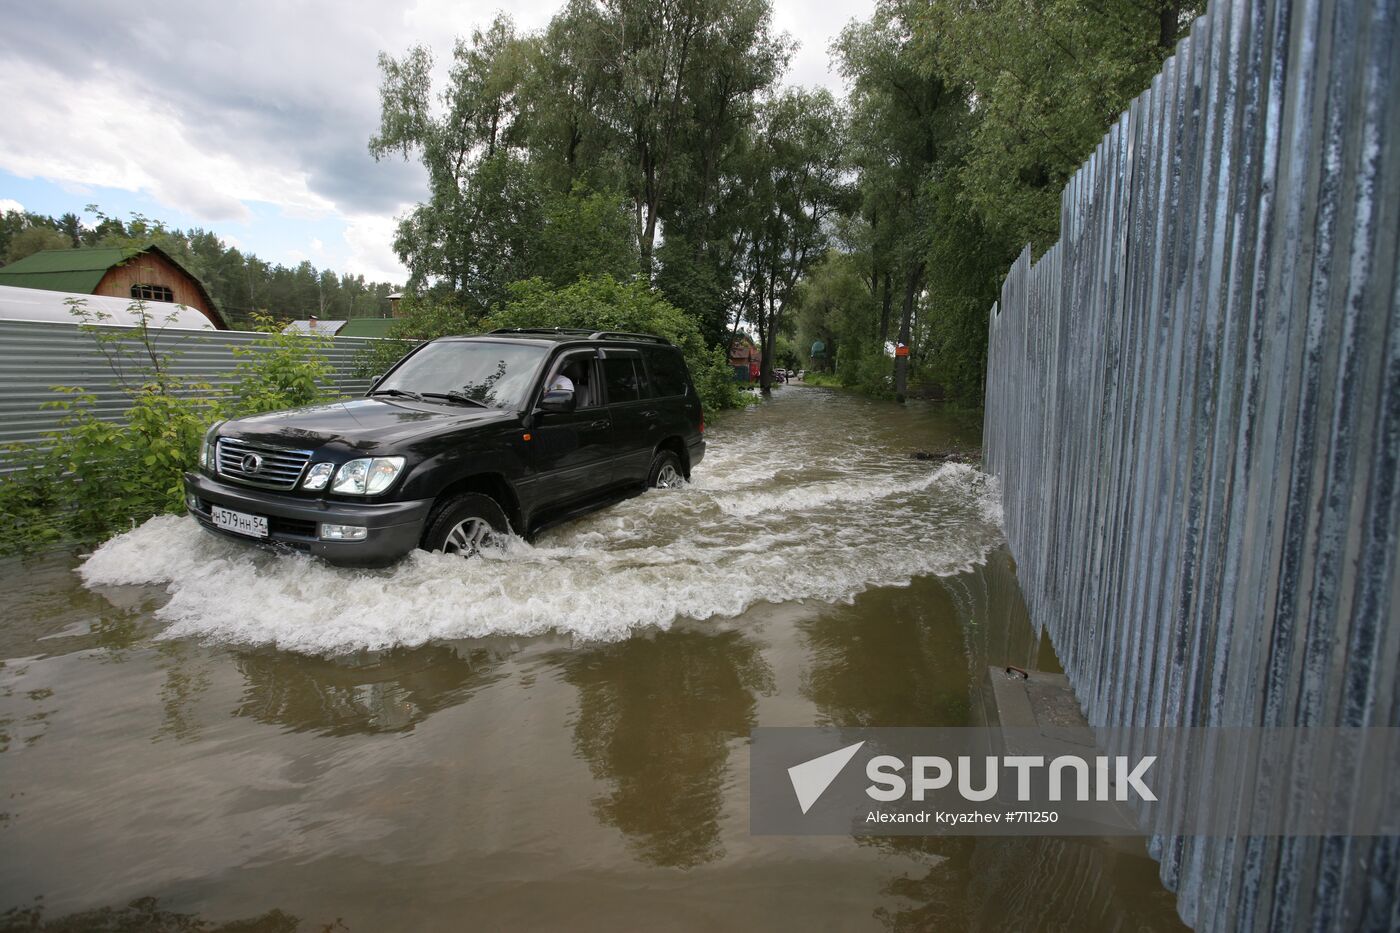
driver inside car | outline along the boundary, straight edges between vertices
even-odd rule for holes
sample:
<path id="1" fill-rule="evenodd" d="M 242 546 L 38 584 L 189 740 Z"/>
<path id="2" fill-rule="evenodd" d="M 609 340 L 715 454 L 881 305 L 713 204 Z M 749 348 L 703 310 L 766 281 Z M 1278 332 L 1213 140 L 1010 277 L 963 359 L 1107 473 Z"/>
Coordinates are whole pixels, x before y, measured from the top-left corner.
<path id="1" fill-rule="evenodd" d="M 556 374 L 547 390 L 550 391 L 566 391 L 572 393 L 575 391 L 575 387 L 574 382 L 566 372 L 568 368 L 568 367 Z"/>
<path id="2" fill-rule="evenodd" d="M 553 378 L 549 386 L 549 391 L 569 391 L 575 394 L 578 408 L 588 407 L 590 394 L 586 368 L 587 364 L 581 360 L 576 359 L 567 362 Z"/>

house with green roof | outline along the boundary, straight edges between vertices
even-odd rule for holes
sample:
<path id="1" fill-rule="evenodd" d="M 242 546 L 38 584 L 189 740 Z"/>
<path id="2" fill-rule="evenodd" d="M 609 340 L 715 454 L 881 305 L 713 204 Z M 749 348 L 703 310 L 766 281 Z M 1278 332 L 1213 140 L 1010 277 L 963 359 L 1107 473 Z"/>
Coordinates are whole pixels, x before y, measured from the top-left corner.
<path id="1" fill-rule="evenodd" d="M 382 338 L 389 336 L 389 330 L 394 323 L 396 319 L 392 317 L 365 317 L 349 319 L 338 332 L 336 336 L 363 337 L 371 337 Z"/>
<path id="2" fill-rule="evenodd" d="M 0 268 L 0 286 L 6 286 L 184 305 L 201 312 L 216 329 L 229 329 L 204 285 L 165 251 L 154 245 L 137 249 L 110 247 L 44 250 Z"/>
<path id="3" fill-rule="evenodd" d="M 338 336 L 383 338 L 389 336 L 389 330 L 395 322 L 395 318 L 362 317 L 345 320 L 324 320 L 313 317 L 309 319 L 291 321 L 283 329 L 284 333 L 305 335 L 313 333 L 323 336 Z"/>

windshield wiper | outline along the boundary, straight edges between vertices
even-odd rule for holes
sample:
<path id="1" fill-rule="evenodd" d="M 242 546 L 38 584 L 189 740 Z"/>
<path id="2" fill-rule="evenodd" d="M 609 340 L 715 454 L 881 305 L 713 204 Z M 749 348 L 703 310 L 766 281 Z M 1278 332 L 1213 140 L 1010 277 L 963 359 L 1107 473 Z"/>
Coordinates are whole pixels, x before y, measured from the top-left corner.
<path id="1" fill-rule="evenodd" d="M 407 398 L 414 400 L 422 400 L 423 396 L 416 392 L 395 388 L 389 388 L 376 390 L 370 394 L 373 396 L 384 395 Z"/>
<path id="2" fill-rule="evenodd" d="M 491 407 L 485 403 L 470 397 L 463 393 L 456 391 L 450 391 L 443 393 L 423 393 L 423 397 L 428 398 L 441 398 L 456 402 L 469 404 L 484 408 Z"/>

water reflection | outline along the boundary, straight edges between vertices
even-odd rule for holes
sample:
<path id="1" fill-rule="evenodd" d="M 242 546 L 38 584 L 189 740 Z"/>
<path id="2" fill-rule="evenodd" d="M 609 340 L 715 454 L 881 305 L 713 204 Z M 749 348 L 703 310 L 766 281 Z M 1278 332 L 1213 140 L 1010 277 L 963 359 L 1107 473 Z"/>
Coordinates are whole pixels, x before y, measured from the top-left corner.
<path id="1" fill-rule="evenodd" d="M 1014 561 L 1007 549 L 999 548 L 989 554 L 984 564 L 967 573 L 938 580 L 954 608 L 958 624 L 964 635 L 969 670 L 978 684 L 987 666 L 1016 665 L 1030 671 L 1063 672 L 1048 637 L 1034 629 L 1017 580 Z"/>
<path id="2" fill-rule="evenodd" d="M 198 699 L 208 690 L 210 679 L 209 671 L 212 663 L 206 655 L 184 642 L 161 642 L 156 645 L 165 675 L 160 691 L 160 699 L 164 715 L 156 737 L 170 737 L 182 742 L 192 742 L 200 737 L 200 723 L 195 710 Z"/>
<path id="3" fill-rule="evenodd" d="M 1033 630 L 1022 600 L 1009 553 L 1001 548 L 989 555 L 986 563 L 957 576 L 917 578 L 907 587 L 869 591 L 853 604 L 828 607 L 800 625 L 810 665 L 803 678 L 802 693 L 818 707 L 820 725 L 882 727 L 906 726 L 951 727 L 979 725 L 986 668 L 1013 664 L 1028 670 L 1060 670 L 1049 643 Z"/>
<path id="4" fill-rule="evenodd" d="M 967 667 L 960 627 L 953 621 L 957 612 L 947 592 L 935 579 L 921 578 L 908 587 L 871 591 L 853 605 L 828 607 L 799 626 L 808 651 L 809 664 L 803 678 L 802 694 L 818 708 L 818 724 L 847 727 L 956 726 L 967 724 L 969 707 Z"/>
<path id="5" fill-rule="evenodd" d="M 28 560 L 8 559 L 0 562 L 0 577 L 4 582 L 0 595 L 0 658 L 41 657 L 54 652 L 64 653 L 94 646 L 118 653 L 138 643 L 162 627 L 151 619 L 152 610 L 163 601 L 163 593 L 152 587 L 106 587 L 90 590 L 77 586 L 71 570 L 79 561 L 75 555 L 59 552 Z"/>
<path id="6" fill-rule="evenodd" d="M 869 592 L 851 606 L 832 607 L 800 626 L 810 662 L 801 689 L 817 708 L 820 723 L 839 727 L 930 726 L 980 726 L 986 668 L 1014 664 L 1030 670 L 1060 670 L 1051 648 L 1031 627 L 1008 552 L 999 549 L 980 567 L 952 578 L 916 580 L 909 588 Z M 872 913 L 888 930 L 1179 930 L 1171 895 L 1163 889 L 1140 840 L 891 836 L 858 838 L 858 844 L 916 860 L 927 868 L 894 877 L 882 892 L 906 902 L 905 906 L 876 908 Z"/>
<path id="7" fill-rule="evenodd" d="M 470 692 L 496 680 L 496 669 L 508 652 L 486 647 L 463 649 L 448 645 L 433 645 L 412 649 L 398 649 L 349 657 L 307 657 L 281 652 L 239 652 L 233 661 L 245 679 L 245 690 L 234 714 L 295 732 L 308 731 L 330 736 L 410 731 L 434 712 L 462 701 Z"/>
<path id="8" fill-rule="evenodd" d="M 611 791 L 593 802 L 596 816 L 622 832 L 639 860 L 663 867 L 688 868 L 722 857 L 719 822 L 725 802 L 730 743 L 746 737 L 755 725 L 756 696 L 773 691 L 773 674 L 754 643 L 739 632 L 711 633 L 671 631 L 574 654 L 563 661 L 565 680 L 579 689 L 578 710 L 573 723 L 575 752 L 587 761 L 594 776 L 610 785 Z"/>
<path id="9" fill-rule="evenodd" d="M 923 875 L 902 875 L 885 886 L 884 893 L 912 902 L 904 908 L 878 908 L 874 915 L 887 929 L 901 933 L 930 930 L 1003 931 L 1131 930 L 1136 931 L 1186 931 L 1186 927 L 1175 918 L 1174 897 L 1159 884 L 1156 863 L 1133 849 L 1142 847 L 1136 842 L 1042 837 L 945 840 L 942 854 Z"/>
<path id="10" fill-rule="evenodd" d="M 23 690 L 24 703 L 5 703 L 0 714 L 0 754 L 14 748 L 32 747 L 45 735 L 53 709 L 50 701 L 54 693 L 50 687 Z M 14 682 L 27 672 L 27 665 L 22 662 L 0 662 L 0 701 L 16 699 Z M 7 711 L 17 706 L 22 709 L 23 713 Z M 0 825 L 4 824 L 5 814 L 0 814 Z"/>
<path id="11" fill-rule="evenodd" d="M 302 925 L 298 918 L 275 909 L 260 915 L 216 925 L 195 915 L 161 908 L 157 897 L 135 899 L 123 907 L 107 907 L 79 912 L 48 920 L 43 920 L 44 908 L 41 899 L 32 906 L 11 908 L 0 915 L 0 933 L 79 933 L 83 931 L 111 931 L 115 933 L 238 933 L 296 933 Z M 338 921 L 318 927 L 325 933 L 335 933 L 349 929 Z"/>

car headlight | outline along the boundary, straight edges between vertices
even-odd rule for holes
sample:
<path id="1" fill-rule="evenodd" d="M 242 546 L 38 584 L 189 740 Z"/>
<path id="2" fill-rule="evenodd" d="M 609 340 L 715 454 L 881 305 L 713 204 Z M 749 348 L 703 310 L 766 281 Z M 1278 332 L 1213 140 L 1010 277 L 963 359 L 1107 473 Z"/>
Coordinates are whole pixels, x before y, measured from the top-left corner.
<path id="1" fill-rule="evenodd" d="M 325 489 L 335 470 L 334 464 L 328 463 L 316 463 L 310 468 L 302 482 L 302 489 L 316 491 Z"/>
<path id="2" fill-rule="evenodd" d="M 203 468 L 216 471 L 215 466 L 215 447 L 217 440 L 217 430 L 225 421 L 218 421 L 211 425 L 206 432 L 201 442 L 198 459 L 199 465 Z"/>
<path id="3" fill-rule="evenodd" d="M 363 458 L 350 461 L 341 466 L 332 485 L 332 492 L 353 495 L 374 495 L 382 492 L 391 486 L 403 468 L 405 461 L 404 457 L 383 457 L 381 458 Z"/>

